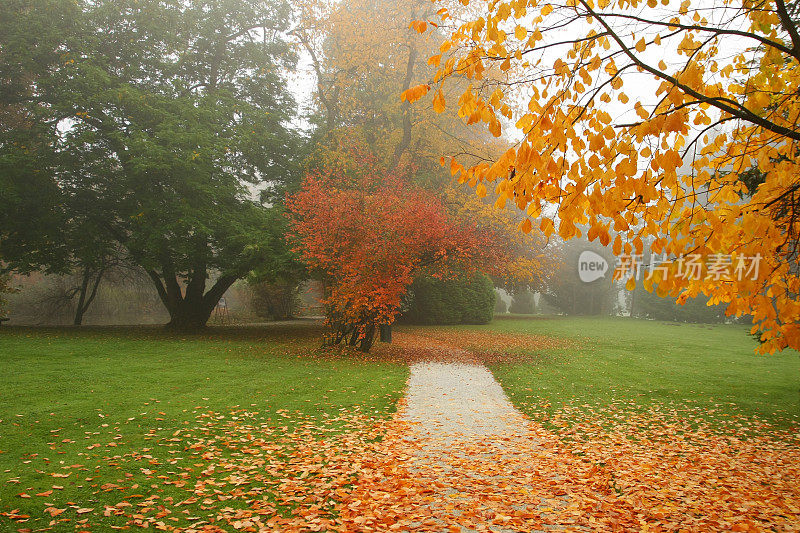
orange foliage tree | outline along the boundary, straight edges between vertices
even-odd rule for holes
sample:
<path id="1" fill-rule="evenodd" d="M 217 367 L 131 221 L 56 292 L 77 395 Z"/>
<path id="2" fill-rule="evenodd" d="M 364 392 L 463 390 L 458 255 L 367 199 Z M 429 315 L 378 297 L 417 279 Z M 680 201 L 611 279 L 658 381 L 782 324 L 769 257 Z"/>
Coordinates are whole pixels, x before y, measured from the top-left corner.
<path id="1" fill-rule="evenodd" d="M 410 87 L 415 78 L 432 76 L 437 68 L 426 58 L 439 47 L 435 39 L 422 39 L 408 23 L 415 17 L 435 16 L 435 5 L 428 0 L 404 0 L 376 2 L 372 0 L 301 0 L 295 4 L 299 17 L 298 26 L 292 33 L 311 64 L 317 83 L 314 95 L 318 146 L 308 164 L 312 169 L 348 157 L 348 147 L 339 153 L 341 147 L 357 143 L 370 151 L 386 168 L 403 167 L 409 169 L 408 178 L 434 195 L 443 203 L 450 215 L 467 221 L 491 235 L 499 236 L 496 245 L 504 247 L 508 260 L 504 267 L 493 269 L 495 284 L 506 286 L 538 286 L 548 263 L 544 261 L 549 251 L 540 232 L 519 236 L 514 230 L 522 214 L 512 209 L 502 212 L 492 210 L 480 199 L 465 200 L 465 194 L 440 164 L 441 153 L 479 154 L 487 158 L 500 155 L 504 146 L 487 133 L 465 126 L 459 119 L 443 114 L 431 114 L 398 100 L 397 95 Z"/>
<path id="2" fill-rule="evenodd" d="M 704 292 L 712 304 L 725 303 L 729 315 L 752 315 L 753 332 L 761 331 L 761 352 L 800 347 L 800 282 L 797 257 L 800 204 L 800 171 L 797 160 L 800 138 L 800 38 L 797 3 L 786 5 L 783 0 L 726 0 L 709 4 L 682 0 L 574 0 L 546 3 L 533 0 L 444 3 L 435 20 L 419 20 L 411 26 L 419 32 L 440 32 L 441 50 L 429 60 L 440 67 L 428 83 L 407 89 L 401 99 L 414 102 L 433 89 L 433 108 L 440 113 L 450 104 L 467 124 L 481 124 L 507 144 L 501 156 L 488 160 L 461 158 L 450 165 L 453 172 L 484 196 L 489 184 L 497 194 L 497 206 L 512 201 L 529 215 L 520 228 L 528 232 L 536 223 L 547 236 L 555 232 L 565 239 L 580 235 L 585 227 L 589 239 L 612 245 L 616 256 L 628 256 L 633 267 L 622 271 L 632 289 L 640 278 L 646 288 L 684 300 Z M 635 259 L 647 246 L 660 261 L 645 270 Z M 455 98 L 447 97 L 452 82 L 462 86 L 466 78 L 471 84 Z"/>
<path id="3" fill-rule="evenodd" d="M 501 252 L 491 245 L 496 240 L 487 232 L 449 216 L 443 204 L 435 195 L 411 183 L 406 172 L 400 170 L 388 171 L 375 156 L 364 151 L 339 152 L 324 167 L 306 176 L 299 191 L 287 200 L 296 250 L 311 269 L 321 276 L 325 286 L 325 306 L 334 344 L 346 341 L 366 352 L 372 347 L 377 326 L 391 324 L 398 312 L 403 294 L 416 275 L 423 273 L 441 277 L 478 268 L 484 270 L 501 261 Z"/>

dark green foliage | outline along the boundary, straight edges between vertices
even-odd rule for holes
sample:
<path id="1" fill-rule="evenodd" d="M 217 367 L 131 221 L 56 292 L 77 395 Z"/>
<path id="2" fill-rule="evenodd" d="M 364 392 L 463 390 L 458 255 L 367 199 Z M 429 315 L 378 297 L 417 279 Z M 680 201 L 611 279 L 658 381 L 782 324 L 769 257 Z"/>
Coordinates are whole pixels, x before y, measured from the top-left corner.
<path id="1" fill-rule="evenodd" d="M 667 321 L 691 323 L 721 323 L 725 321 L 725 307 L 719 305 L 707 307 L 708 297 L 701 294 L 694 298 L 687 298 L 685 305 L 676 304 L 676 299 L 668 296 L 662 298 L 655 294 L 647 291 L 642 288 L 636 288 L 633 297 L 633 312 L 635 316 Z"/>
<path id="2" fill-rule="evenodd" d="M 513 314 L 533 314 L 537 311 L 533 294 L 528 290 L 520 290 L 514 294 L 508 311 Z"/>
<path id="3" fill-rule="evenodd" d="M 108 255 L 119 247 L 149 275 L 176 328 L 203 326 L 218 300 L 231 284 L 258 266 L 286 256 L 281 214 L 256 198 L 276 200 L 298 170 L 298 135 L 288 126 L 296 108 L 281 73 L 294 67 L 296 58 L 286 40 L 291 8 L 284 0 L 217 0 L 209 2 L 161 2 L 157 0 L 34 0 L 27 2 L 12 0 L 0 6 L 0 70 L 2 126 L 0 130 L 0 198 L 5 208 L 0 220 L 0 251 L 9 265 L 22 271 L 40 268 L 58 273 L 79 269 L 96 273 Z"/>
<path id="4" fill-rule="evenodd" d="M 441 280 L 429 277 L 421 277 L 414 281 L 408 293 L 408 310 L 403 314 L 402 321 L 417 324 L 484 324 L 492 321 L 496 297 L 491 280 L 482 273 L 457 279 Z"/>
<path id="5" fill-rule="evenodd" d="M 495 303 L 494 314 L 503 314 L 508 312 L 508 306 L 504 299 L 500 297 L 500 295 L 496 293 L 496 299 Z"/>

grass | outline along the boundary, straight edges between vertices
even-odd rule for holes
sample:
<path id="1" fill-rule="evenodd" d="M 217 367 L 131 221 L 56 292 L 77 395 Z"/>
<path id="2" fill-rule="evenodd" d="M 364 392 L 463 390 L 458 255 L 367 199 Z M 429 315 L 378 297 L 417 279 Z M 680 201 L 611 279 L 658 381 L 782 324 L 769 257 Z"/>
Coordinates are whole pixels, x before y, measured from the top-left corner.
<path id="1" fill-rule="evenodd" d="M 701 408 L 711 415 L 717 412 L 723 415 L 733 412 L 759 417 L 781 425 L 797 424 L 800 410 L 800 358 L 795 350 L 763 356 L 754 354 L 755 341 L 750 337 L 746 326 L 726 325 L 682 324 L 622 318 L 559 317 L 545 318 L 526 318 L 496 319 L 492 324 L 475 328 L 500 333 L 541 335 L 577 340 L 577 348 L 541 350 L 531 346 L 523 350 L 528 356 L 517 362 L 489 365 L 513 402 L 530 415 L 537 413 L 544 404 L 550 412 L 565 404 L 597 406 L 618 402 L 645 406 L 655 403 Z"/>
<path id="2" fill-rule="evenodd" d="M 407 366 L 380 361 L 380 356 L 363 359 L 320 350 L 320 327 L 302 323 L 296 326 L 212 328 L 203 335 L 173 336 L 158 328 L 4 328 L 0 333 L 0 371 L 4 385 L 0 391 L 0 528 L 51 528 L 56 531 L 101 530 L 130 525 L 130 516 L 104 515 L 105 507 L 131 500 L 142 515 L 159 516 L 158 501 L 172 508 L 169 525 L 188 527 L 247 503 L 247 497 L 179 503 L 202 477 L 208 495 L 218 490 L 208 480 L 223 476 L 205 471 L 208 464 L 247 466 L 249 429 L 268 425 L 283 458 L 263 449 L 257 460 L 296 467 L 292 448 L 311 426 L 326 434 L 352 435 L 343 413 L 360 413 L 381 419 L 391 413 L 407 379 Z M 558 411 L 579 422 L 581 407 L 596 415 L 610 405 L 636 408 L 657 405 L 683 406 L 713 419 L 736 413 L 786 426 L 797 425 L 800 414 L 800 359 L 795 351 L 762 357 L 754 354 L 755 344 L 744 326 L 676 324 L 619 318 L 512 318 L 497 319 L 490 325 L 416 329 L 468 349 L 514 352 L 513 357 L 487 357 L 486 361 L 514 403 L 533 418 L 545 421 Z M 229 478 L 224 498 L 240 489 Z M 214 449 L 214 461 L 203 458 L 206 449 Z M 55 517 L 42 511 L 48 507 L 60 512 Z M 194 450 L 191 443 L 201 442 L 208 447 Z M 264 482 L 249 485 L 257 493 Z M 175 481 L 190 483 L 180 490 Z"/>
<path id="3" fill-rule="evenodd" d="M 175 337 L 155 328 L 26 329 L 5 327 L 0 333 L 0 373 L 3 385 L 0 391 L 0 511 L 18 510 L 17 515 L 28 514 L 32 517 L 25 527 L 47 526 L 52 517 L 42 514 L 43 502 L 64 506 L 69 502 L 101 510 L 104 505 L 115 505 L 121 496 L 97 489 L 107 483 L 119 483 L 120 470 L 108 467 L 110 457 L 151 454 L 151 469 L 177 469 L 167 436 L 197 424 L 198 415 L 211 412 L 230 417 L 235 409 L 246 409 L 262 420 L 274 420 L 289 432 L 294 418 L 329 420 L 346 411 L 361 411 L 381 418 L 392 411 L 407 378 L 407 368 L 393 364 L 320 356 L 320 331 L 315 325 L 269 329 L 215 328 L 205 335 Z M 152 477 L 137 474 L 124 480 L 130 487 L 151 482 Z M 68 472 L 67 478 L 53 478 L 52 472 Z M 64 530 L 74 530 L 76 521 L 62 526 Z M 120 524 L 109 516 L 107 524 Z M 77 471 L 69 470 L 70 465 L 80 465 Z M 62 487 L 47 495 L 52 486 Z M 46 496 L 19 497 L 41 493 Z M 284 419 L 286 410 L 294 415 Z"/>

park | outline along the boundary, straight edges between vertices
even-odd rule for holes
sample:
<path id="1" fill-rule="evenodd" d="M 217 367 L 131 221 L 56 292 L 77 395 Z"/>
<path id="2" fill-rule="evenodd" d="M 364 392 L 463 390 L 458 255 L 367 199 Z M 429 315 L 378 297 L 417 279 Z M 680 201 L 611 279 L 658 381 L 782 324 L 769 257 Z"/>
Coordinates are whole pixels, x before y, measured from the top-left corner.
<path id="1" fill-rule="evenodd" d="M 775 0 L 564 0 L 396 0 L 8 0 L 0 4 L 0 531 L 350 532 L 797 531 L 800 526 L 800 45 L 800 4 Z"/>

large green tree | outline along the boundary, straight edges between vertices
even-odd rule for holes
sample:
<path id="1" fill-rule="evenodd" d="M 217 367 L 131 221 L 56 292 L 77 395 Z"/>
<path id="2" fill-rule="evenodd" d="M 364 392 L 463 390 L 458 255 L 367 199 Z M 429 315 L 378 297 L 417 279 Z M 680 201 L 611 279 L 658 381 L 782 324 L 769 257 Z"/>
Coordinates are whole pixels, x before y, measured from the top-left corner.
<path id="1" fill-rule="evenodd" d="M 81 1 L 40 0 L 3 3 L 3 17 L 8 23 L 0 35 L 4 112 L 17 117 L 17 124 L 3 128 L 0 144 L 0 181 L 18 203 L 34 229 L 22 231 L 13 221 L 0 232 L 0 249 L 10 263 L 62 267 L 83 255 L 103 255 L 109 243 L 122 246 L 130 258 L 148 272 L 176 328 L 204 326 L 216 303 L 233 282 L 276 255 L 284 257 L 279 211 L 260 200 L 274 194 L 296 170 L 297 136 L 289 126 L 295 107 L 282 74 L 294 66 L 295 58 L 285 39 L 291 8 L 282 0 L 214 0 L 187 2 L 147 0 Z"/>

